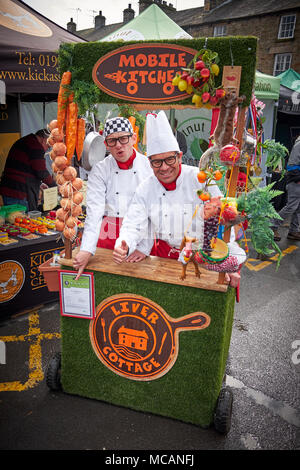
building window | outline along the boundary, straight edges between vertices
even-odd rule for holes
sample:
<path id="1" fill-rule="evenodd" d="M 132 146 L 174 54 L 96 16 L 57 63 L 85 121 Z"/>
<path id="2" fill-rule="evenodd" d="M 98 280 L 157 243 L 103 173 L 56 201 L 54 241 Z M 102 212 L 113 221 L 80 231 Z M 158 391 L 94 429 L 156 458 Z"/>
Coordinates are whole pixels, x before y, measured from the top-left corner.
<path id="1" fill-rule="evenodd" d="M 276 54 L 275 57 L 273 75 L 275 76 L 283 72 L 291 67 L 292 58 L 292 54 Z"/>
<path id="2" fill-rule="evenodd" d="M 296 20 L 296 15 L 288 15 L 286 16 L 282 16 L 281 18 L 278 35 L 278 39 L 294 38 L 294 32 Z"/>
<path id="3" fill-rule="evenodd" d="M 219 37 L 226 36 L 226 25 L 219 25 L 214 27 L 214 34 L 213 32 L 214 37 Z"/>

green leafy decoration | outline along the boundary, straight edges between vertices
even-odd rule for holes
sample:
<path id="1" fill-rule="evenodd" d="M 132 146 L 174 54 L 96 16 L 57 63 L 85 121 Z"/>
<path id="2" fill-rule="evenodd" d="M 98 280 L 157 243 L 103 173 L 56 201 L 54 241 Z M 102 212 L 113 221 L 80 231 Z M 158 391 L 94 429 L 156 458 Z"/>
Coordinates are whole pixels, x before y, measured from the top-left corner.
<path id="1" fill-rule="evenodd" d="M 98 87 L 94 84 L 72 78 L 71 88 L 74 93 L 74 100 L 78 105 L 78 115 L 85 115 L 86 112 L 97 114 L 97 103 L 100 102 L 100 91 Z"/>
<path id="2" fill-rule="evenodd" d="M 285 169 L 285 157 L 289 152 L 287 148 L 282 143 L 277 142 L 273 139 L 267 139 L 262 145 L 261 143 L 261 148 L 265 150 L 267 154 L 267 158 L 265 164 L 267 168 L 271 168 L 272 172 L 279 168 L 283 169 L 281 178 L 281 180 L 285 173 L 284 167 Z"/>
<path id="3" fill-rule="evenodd" d="M 61 76 L 62 76 L 63 72 L 68 71 L 72 71 L 72 64 L 73 60 L 74 48 L 75 44 L 71 43 L 62 43 L 60 46 L 58 58 L 58 69 Z"/>
<path id="4" fill-rule="evenodd" d="M 281 251 L 276 242 L 275 244 L 273 231 L 271 227 L 273 219 L 283 220 L 278 214 L 271 203 L 271 200 L 283 193 L 283 191 L 271 189 L 276 182 L 262 188 L 258 188 L 248 193 L 243 193 L 237 200 L 239 212 L 245 213 L 249 223 L 248 229 L 251 235 L 251 241 L 254 249 L 259 253 L 269 256 L 275 250 L 279 255 L 277 262 L 277 269 L 278 269 L 282 255 Z"/>

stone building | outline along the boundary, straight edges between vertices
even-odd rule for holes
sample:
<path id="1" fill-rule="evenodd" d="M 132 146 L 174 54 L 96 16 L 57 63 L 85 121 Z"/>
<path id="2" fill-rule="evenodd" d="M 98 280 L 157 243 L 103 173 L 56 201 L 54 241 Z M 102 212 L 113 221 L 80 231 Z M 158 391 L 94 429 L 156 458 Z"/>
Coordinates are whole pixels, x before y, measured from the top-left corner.
<path id="1" fill-rule="evenodd" d="M 177 11 L 173 4 L 160 0 L 139 0 L 139 14 L 153 3 L 157 4 L 171 19 L 193 37 L 212 37 L 246 35 L 252 35 L 259 38 L 257 68 L 261 72 L 272 75 L 276 75 L 291 67 L 300 74 L 300 0 L 285 0 L 281 2 L 277 0 L 204 0 L 204 5 L 200 7 Z M 67 29 L 90 41 L 96 41 L 112 33 L 135 17 L 135 13 L 130 4 L 123 12 L 123 22 L 110 25 L 106 25 L 106 20 L 101 10 L 95 18 L 94 28 L 78 31 L 74 30 L 73 20 L 68 24 Z"/>

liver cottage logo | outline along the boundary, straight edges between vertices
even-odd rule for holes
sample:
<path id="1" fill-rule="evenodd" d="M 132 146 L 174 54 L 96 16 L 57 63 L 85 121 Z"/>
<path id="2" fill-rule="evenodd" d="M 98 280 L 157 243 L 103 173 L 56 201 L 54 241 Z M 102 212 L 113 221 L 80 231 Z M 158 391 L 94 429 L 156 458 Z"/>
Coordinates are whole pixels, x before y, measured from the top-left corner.
<path id="1" fill-rule="evenodd" d="M 141 296 L 129 294 L 120 294 L 106 299 L 97 307 L 95 319 L 90 323 L 90 337 L 95 353 L 105 366 L 121 376 L 135 380 L 153 380 L 167 373 L 174 364 L 177 358 L 179 349 L 178 338 L 179 331 L 188 330 L 204 329 L 210 325 L 210 317 L 202 312 L 195 312 L 176 319 L 171 318 L 159 305 L 148 299 Z"/>
<path id="2" fill-rule="evenodd" d="M 8 260 L 0 263 L 0 303 L 6 302 L 10 300 L 16 296 L 21 289 L 24 283 L 25 278 L 25 274 L 23 266 L 19 263 L 15 261 Z"/>

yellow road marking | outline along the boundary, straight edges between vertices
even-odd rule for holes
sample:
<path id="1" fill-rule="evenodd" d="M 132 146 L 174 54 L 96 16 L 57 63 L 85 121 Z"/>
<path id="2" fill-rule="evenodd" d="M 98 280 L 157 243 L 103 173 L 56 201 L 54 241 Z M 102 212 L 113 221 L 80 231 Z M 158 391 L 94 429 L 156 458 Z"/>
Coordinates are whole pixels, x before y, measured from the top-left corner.
<path id="1" fill-rule="evenodd" d="M 274 255 L 275 256 L 268 258 L 272 261 L 265 261 L 259 262 L 259 260 L 258 259 L 250 258 L 246 261 L 245 266 L 249 269 L 253 271 L 259 271 L 264 268 L 274 263 L 271 262 L 273 261 L 277 261 L 277 260 L 279 256 L 278 254 Z M 289 247 L 282 251 L 282 257 L 293 252 L 294 251 L 300 247 L 294 245 L 290 245 Z M 251 264 L 253 263 L 259 263 L 257 264 Z"/>
<path id="2" fill-rule="evenodd" d="M 9 342 L 21 342 L 28 341 L 30 342 L 29 351 L 29 371 L 28 380 L 24 383 L 16 381 L 0 383 L 0 392 L 5 391 L 23 391 L 35 386 L 44 379 L 44 374 L 42 368 L 42 358 L 41 341 L 45 339 L 52 339 L 61 337 L 60 333 L 41 333 L 39 325 L 39 316 L 36 311 L 29 316 L 29 328 L 27 334 L 18 336 L 4 336 L 0 337 L 0 340 L 6 343 Z"/>

